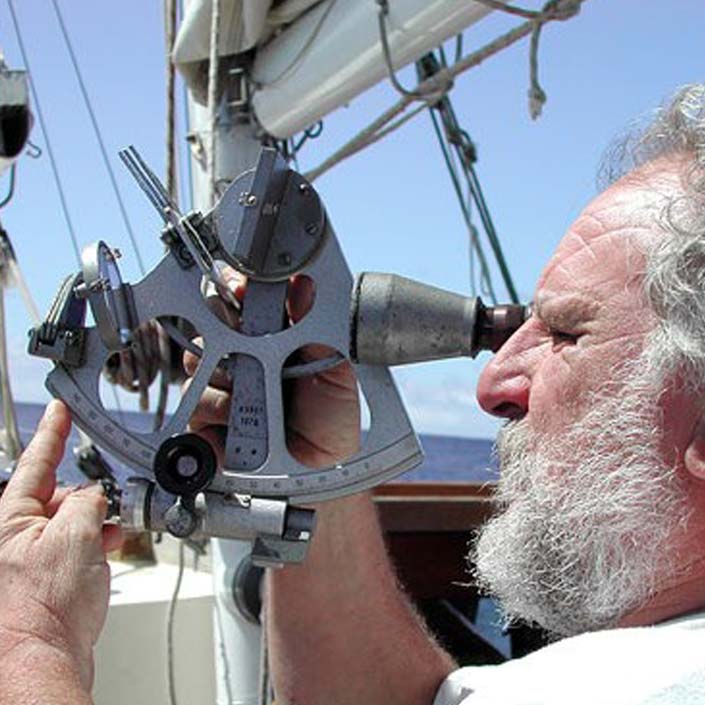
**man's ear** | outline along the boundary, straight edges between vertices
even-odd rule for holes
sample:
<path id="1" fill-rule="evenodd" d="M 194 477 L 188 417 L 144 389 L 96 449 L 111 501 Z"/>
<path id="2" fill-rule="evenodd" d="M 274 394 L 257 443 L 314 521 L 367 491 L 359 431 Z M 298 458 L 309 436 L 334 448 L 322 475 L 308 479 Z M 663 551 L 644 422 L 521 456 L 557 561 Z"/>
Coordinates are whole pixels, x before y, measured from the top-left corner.
<path id="1" fill-rule="evenodd" d="M 705 480 L 705 415 L 702 415 L 695 426 L 690 440 L 684 454 L 684 463 L 688 472 L 695 477 L 701 480 Z"/>

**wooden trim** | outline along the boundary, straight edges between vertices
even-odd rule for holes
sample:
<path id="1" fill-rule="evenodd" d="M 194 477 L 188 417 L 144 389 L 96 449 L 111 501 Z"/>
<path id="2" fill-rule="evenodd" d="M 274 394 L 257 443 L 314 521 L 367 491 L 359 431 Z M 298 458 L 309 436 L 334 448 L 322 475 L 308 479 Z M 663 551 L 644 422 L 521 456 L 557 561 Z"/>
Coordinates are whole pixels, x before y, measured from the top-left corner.
<path id="1" fill-rule="evenodd" d="M 415 496 L 440 497 L 450 496 L 457 497 L 489 497 L 494 493 L 495 483 L 450 483 L 410 482 L 408 483 L 389 483 L 378 486 L 372 491 L 375 496 L 398 496 L 402 497 Z"/>
<path id="2" fill-rule="evenodd" d="M 373 494 L 390 555 L 397 569 L 399 579 L 415 600 L 457 598 L 468 600 L 474 595 L 473 589 L 468 587 L 469 576 L 466 558 L 474 529 L 486 521 L 492 511 L 492 486 L 487 484 L 461 483 L 397 483 L 376 487 Z"/>
<path id="3" fill-rule="evenodd" d="M 374 490 L 373 495 L 384 531 L 399 533 L 417 532 L 426 533 L 469 532 L 487 520 L 492 510 L 491 487 L 487 485 L 463 484 L 412 483 L 407 484 L 383 485 Z"/>

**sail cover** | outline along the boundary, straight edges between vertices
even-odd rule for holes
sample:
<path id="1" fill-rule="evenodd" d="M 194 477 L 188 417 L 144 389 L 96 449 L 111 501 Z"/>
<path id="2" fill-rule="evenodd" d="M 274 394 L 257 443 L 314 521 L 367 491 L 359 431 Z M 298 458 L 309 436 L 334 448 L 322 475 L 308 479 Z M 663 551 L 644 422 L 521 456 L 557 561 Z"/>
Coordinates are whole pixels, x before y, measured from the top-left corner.
<path id="1" fill-rule="evenodd" d="M 219 55 L 223 57 L 255 49 L 248 72 L 252 91 L 251 106 L 259 124 L 269 135 L 284 139 L 308 127 L 389 75 L 390 68 L 398 69 L 412 62 L 487 15 L 491 9 L 483 3 L 470 0 L 395 0 L 381 24 L 379 6 L 372 0 L 241 0 L 220 0 Z M 176 43 L 174 58 L 196 101 L 207 104 L 208 68 L 213 0 L 191 0 Z M 219 68 L 220 81 L 241 60 L 228 59 L 221 60 Z M 381 33 L 386 35 L 389 51 L 385 54 Z"/>

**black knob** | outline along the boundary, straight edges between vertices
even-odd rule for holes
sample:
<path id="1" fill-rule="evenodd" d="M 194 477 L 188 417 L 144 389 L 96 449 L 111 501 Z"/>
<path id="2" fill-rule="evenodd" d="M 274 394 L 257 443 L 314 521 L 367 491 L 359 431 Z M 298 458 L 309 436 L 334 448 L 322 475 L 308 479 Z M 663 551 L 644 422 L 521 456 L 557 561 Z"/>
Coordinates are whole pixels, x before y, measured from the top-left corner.
<path id="1" fill-rule="evenodd" d="M 195 511 L 189 502 L 183 501 L 180 496 L 176 501 L 166 512 L 164 516 L 167 529 L 170 534 L 178 538 L 186 538 L 193 534 L 198 526 L 198 518 Z"/>
<path id="2" fill-rule="evenodd" d="M 162 443 L 154 458 L 154 475 L 159 486 L 169 493 L 180 496 L 193 496 L 207 487 L 211 482 L 215 475 L 217 464 L 215 453 L 209 443 L 196 434 L 187 433 L 173 436 Z"/>

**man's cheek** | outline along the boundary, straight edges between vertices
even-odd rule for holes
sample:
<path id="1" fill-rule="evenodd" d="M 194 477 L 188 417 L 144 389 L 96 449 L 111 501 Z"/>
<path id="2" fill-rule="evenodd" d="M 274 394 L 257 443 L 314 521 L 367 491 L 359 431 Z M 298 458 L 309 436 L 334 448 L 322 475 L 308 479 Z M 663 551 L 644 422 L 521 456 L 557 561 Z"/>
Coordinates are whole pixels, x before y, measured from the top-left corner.
<path id="1" fill-rule="evenodd" d="M 586 406 L 585 397 L 589 398 L 589 391 L 584 380 L 580 380 L 576 374 L 565 374 L 565 370 L 557 365 L 552 365 L 544 370 L 542 374 L 533 380 L 529 400 L 529 423 L 532 430 L 538 433 L 554 433 L 562 431 L 580 416 L 582 407 Z"/>

